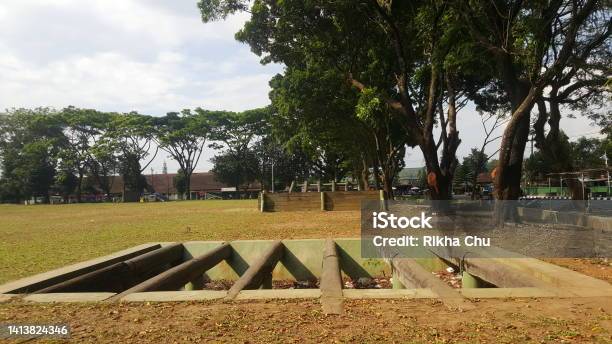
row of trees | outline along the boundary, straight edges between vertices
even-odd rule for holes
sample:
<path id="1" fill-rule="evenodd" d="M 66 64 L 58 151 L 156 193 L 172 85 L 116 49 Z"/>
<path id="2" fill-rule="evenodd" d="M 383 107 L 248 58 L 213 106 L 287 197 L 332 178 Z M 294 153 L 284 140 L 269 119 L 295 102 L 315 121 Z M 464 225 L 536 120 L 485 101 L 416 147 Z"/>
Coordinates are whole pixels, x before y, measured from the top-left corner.
<path id="1" fill-rule="evenodd" d="M 0 196 L 3 201 L 20 201 L 34 196 L 43 197 L 48 201 L 51 192 L 58 193 L 66 197 L 74 192 L 79 202 L 85 188 L 89 191 L 95 184 L 106 196 L 110 195 L 115 174 L 123 175 L 125 192 L 138 192 L 146 188 L 146 181 L 142 173 L 156 156 L 160 147 L 170 151 L 174 144 L 172 138 L 161 124 L 171 122 L 172 114 L 159 120 L 159 126 L 154 127 L 153 118 L 132 112 L 124 114 L 102 112 L 94 110 L 69 107 L 59 111 L 48 108 L 26 109 L 14 109 L 0 115 L 0 160 L 2 171 L 0 182 Z"/>
<path id="2" fill-rule="evenodd" d="M 174 183 L 179 194 L 191 195 L 191 178 L 206 146 L 218 151 L 212 159 L 216 178 L 223 183 L 240 188 L 256 181 L 264 188 L 271 188 L 271 171 L 274 167 L 274 183 L 283 188 L 296 182 L 308 179 L 343 178 L 347 172 L 339 152 L 335 158 L 330 158 L 331 151 L 314 145 L 281 144 L 283 130 L 277 127 L 279 120 L 270 107 L 239 112 L 219 111 L 208 111 L 200 108 L 167 113 L 164 117 L 151 117 L 134 112 L 126 113 L 110 113 L 87 109 L 69 107 L 59 111 L 48 108 L 8 110 L 0 115 L 0 201 L 18 202 L 36 196 L 49 200 L 50 194 L 58 194 L 64 197 L 74 194 L 80 203 L 83 193 L 102 193 L 109 197 L 117 174 L 123 178 L 123 194 L 137 196 L 145 190 L 152 191 L 143 174 L 158 154 L 166 154 L 180 165 Z"/>
<path id="3" fill-rule="evenodd" d="M 519 197 L 524 154 L 530 133 L 535 133 L 537 149 L 566 163 L 561 169 L 570 171 L 575 163 L 557 149 L 561 139 L 559 126 L 562 110 L 586 113 L 597 119 L 609 118 L 610 65 L 612 20 L 610 2 L 593 0 L 522 1 L 518 0 L 468 1 L 453 2 L 434 0 L 412 1 L 368 0 L 315 1 L 235 0 L 216 1 L 199 0 L 199 8 L 204 22 L 219 20 L 239 11 L 248 11 L 252 17 L 236 35 L 237 39 L 248 44 L 264 63 L 282 63 L 285 67 L 284 73 L 273 78 L 271 100 L 278 112 L 276 128 L 281 129 L 290 145 L 318 147 L 327 167 L 334 167 L 333 161 L 343 161 L 345 168 L 366 174 L 370 166 L 380 174 L 388 192 L 394 173 L 401 166 L 404 146 L 418 146 L 424 156 L 432 199 L 448 199 L 457 165 L 456 150 L 461 141 L 457 126 L 463 106 L 473 102 L 482 111 L 489 113 L 505 112 L 507 122 L 499 143 L 499 159 L 495 171 L 495 191 L 498 199 L 515 199 Z M 436 126 L 441 134 L 433 135 Z"/>

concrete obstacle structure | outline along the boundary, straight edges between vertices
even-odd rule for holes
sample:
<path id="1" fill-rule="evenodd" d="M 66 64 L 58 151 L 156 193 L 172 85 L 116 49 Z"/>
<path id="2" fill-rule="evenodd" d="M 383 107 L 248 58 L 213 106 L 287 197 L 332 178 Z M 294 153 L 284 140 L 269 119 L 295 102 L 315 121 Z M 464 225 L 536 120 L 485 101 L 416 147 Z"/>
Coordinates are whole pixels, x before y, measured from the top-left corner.
<path id="1" fill-rule="evenodd" d="M 503 258 L 471 257 L 460 260 L 443 259 L 432 249 L 425 258 L 393 258 L 389 259 L 361 258 L 361 239 L 304 239 L 275 241 L 270 240 L 200 241 L 177 243 L 153 243 L 142 245 L 107 256 L 22 279 L 0 286 L 0 302 L 14 298 L 35 302 L 76 302 L 99 301 L 124 302 L 155 301 L 275 299 L 297 298 L 320 299 L 324 313 L 330 314 L 343 313 L 345 298 L 437 298 L 451 309 L 469 310 L 477 306 L 470 300 L 476 298 L 540 297 L 569 297 L 612 296 L 612 284 L 551 264 L 532 258 Z M 380 278 L 392 279 L 393 288 L 349 289 L 349 280 Z M 459 289 L 452 287 L 431 273 L 449 268 L 463 272 L 463 286 Z M 285 281 L 309 281 L 307 289 L 274 289 L 275 283 Z M 207 281 L 229 281 L 231 285 L 228 290 L 206 290 Z"/>

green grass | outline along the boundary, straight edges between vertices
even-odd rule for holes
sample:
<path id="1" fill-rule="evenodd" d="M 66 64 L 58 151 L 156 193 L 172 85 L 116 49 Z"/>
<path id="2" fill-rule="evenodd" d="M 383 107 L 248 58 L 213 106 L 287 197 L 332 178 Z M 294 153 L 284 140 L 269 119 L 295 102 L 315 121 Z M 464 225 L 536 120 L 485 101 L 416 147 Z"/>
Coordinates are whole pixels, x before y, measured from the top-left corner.
<path id="1" fill-rule="evenodd" d="M 0 205 L 0 283 L 89 259 L 148 242 L 160 241 L 263 239 L 318 238 L 337 237 L 354 237 L 359 235 L 359 212 L 299 212 L 259 213 L 256 200 L 240 201 L 202 201 L 151 203 L 46 205 L 27 206 L 19 205 Z"/>

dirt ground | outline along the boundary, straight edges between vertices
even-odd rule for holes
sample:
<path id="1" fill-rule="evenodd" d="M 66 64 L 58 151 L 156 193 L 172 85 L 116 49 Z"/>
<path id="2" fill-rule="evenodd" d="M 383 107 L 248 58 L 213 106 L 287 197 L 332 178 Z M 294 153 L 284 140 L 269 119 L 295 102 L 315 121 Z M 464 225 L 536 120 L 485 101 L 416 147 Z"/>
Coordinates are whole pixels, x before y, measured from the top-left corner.
<path id="1" fill-rule="evenodd" d="M 346 342 L 365 343 L 383 342 L 410 343 L 612 343 L 612 300 L 600 298 L 578 299 L 535 299 L 475 300 L 476 310 L 464 312 L 452 311 L 436 300 L 350 300 L 345 303 L 346 315 L 322 315 L 320 304 L 315 300 L 258 301 L 225 303 L 219 302 L 134 303 L 130 304 L 32 304 L 15 300 L 0 306 L 0 322 L 20 323 L 27 322 L 62 322 L 70 324 L 72 331 L 70 342 L 101 343 L 184 343 L 207 342 L 264 343 L 342 343 Z"/>

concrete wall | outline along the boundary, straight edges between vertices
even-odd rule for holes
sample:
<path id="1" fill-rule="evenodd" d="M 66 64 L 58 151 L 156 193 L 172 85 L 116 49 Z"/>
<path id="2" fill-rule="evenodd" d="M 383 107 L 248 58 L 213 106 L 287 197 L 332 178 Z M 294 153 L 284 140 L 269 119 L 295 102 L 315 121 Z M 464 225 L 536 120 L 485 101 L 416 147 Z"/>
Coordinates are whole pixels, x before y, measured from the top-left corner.
<path id="1" fill-rule="evenodd" d="M 299 239 L 282 241 L 285 248 L 283 256 L 273 272 L 273 280 L 315 280 L 320 277 L 323 257 L 324 239 Z M 236 280 L 262 255 L 274 241 L 268 240 L 240 240 L 230 242 L 233 250 L 232 255 L 228 261 L 223 261 L 212 269 L 207 271 L 206 275 L 213 280 Z M 340 262 L 344 275 L 355 279 L 361 277 L 390 276 L 390 267 L 381 259 L 361 258 L 361 248 L 359 239 L 336 239 L 340 258 Z M 184 244 L 188 255 L 187 259 L 200 255 L 222 244 L 222 242 L 188 242 Z"/>
<path id="2" fill-rule="evenodd" d="M 597 216 L 574 212 L 563 212 L 547 210 L 535 208 L 529 208 L 519 207 L 518 210 L 519 215 L 524 219 L 528 221 L 532 221 L 554 223 L 564 224 L 576 226 L 580 226 L 600 230 L 608 230 L 612 229 L 612 217 Z"/>

